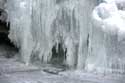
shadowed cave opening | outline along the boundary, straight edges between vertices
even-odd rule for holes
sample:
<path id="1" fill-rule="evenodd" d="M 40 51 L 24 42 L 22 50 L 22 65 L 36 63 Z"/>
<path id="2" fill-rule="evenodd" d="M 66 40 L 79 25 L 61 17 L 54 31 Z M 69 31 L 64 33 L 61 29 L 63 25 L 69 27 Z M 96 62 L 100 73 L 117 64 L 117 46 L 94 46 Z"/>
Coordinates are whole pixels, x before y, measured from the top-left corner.
<path id="1" fill-rule="evenodd" d="M 55 44 L 52 49 L 52 53 L 51 64 L 55 65 L 56 66 L 61 66 L 65 67 L 66 65 L 65 66 L 66 57 L 67 49 L 65 49 L 63 48 L 63 44 L 61 43 L 59 43 L 57 48 Z"/>
<path id="2" fill-rule="evenodd" d="M 14 55 L 18 52 L 18 48 L 12 43 L 8 37 L 9 33 L 10 25 L 10 23 L 8 23 L 4 20 L 1 18 L 0 20 L 0 56 L 5 56 L 3 57 L 9 58 L 14 57 Z M 2 15 L 2 14 L 4 11 L 0 9 L 0 18 Z"/>
<path id="3" fill-rule="evenodd" d="M 48 65 L 51 65 L 52 67 L 55 67 L 55 68 L 60 68 L 65 70 L 66 68 L 69 68 L 67 67 L 65 62 L 66 62 L 66 54 L 67 54 L 67 48 L 64 49 L 63 47 L 63 44 L 61 43 L 58 44 L 58 46 L 56 45 L 53 46 L 53 48 L 51 49 L 51 52 L 52 52 L 51 60 L 47 64 L 46 63 L 41 64 L 41 62 L 42 60 L 40 60 L 39 56 L 35 56 L 39 54 L 39 52 L 35 52 L 35 54 L 32 54 L 32 56 L 31 56 L 31 63 L 35 65 L 41 66 L 41 65 L 46 67 L 45 65 L 49 66 Z M 49 64 L 47 65 L 47 64 Z"/>

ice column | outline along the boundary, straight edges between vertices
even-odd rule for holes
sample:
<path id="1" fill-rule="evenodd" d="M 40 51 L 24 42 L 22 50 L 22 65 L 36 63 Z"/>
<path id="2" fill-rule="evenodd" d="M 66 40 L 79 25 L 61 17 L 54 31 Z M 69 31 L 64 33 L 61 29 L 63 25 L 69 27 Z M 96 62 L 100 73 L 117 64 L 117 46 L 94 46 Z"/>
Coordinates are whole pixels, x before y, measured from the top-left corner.
<path id="1" fill-rule="evenodd" d="M 31 7 L 32 1 L 30 0 L 8 0 L 7 3 L 8 16 L 8 21 L 10 21 L 10 28 L 11 26 L 10 30 L 9 37 L 15 45 L 19 48 L 20 48 L 20 52 L 19 56 L 20 55 L 22 59 L 21 60 L 27 64 L 28 64 L 30 60 L 30 56 L 32 52 L 33 43 L 32 42 L 32 37 L 30 29 L 31 31 Z"/>
<path id="2" fill-rule="evenodd" d="M 78 52 L 79 50 L 78 55 L 78 60 L 77 67 L 78 69 L 82 69 L 85 68 L 86 64 L 86 61 L 89 56 L 89 53 L 88 53 L 90 49 L 89 48 L 90 45 L 92 40 L 91 39 L 92 31 L 92 27 L 91 14 L 93 10 L 97 3 L 97 1 L 95 0 L 81 0 L 79 1 L 78 10 L 77 9 L 78 13 L 77 16 L 79 20 L 80 33 L 79 44 Z"/>

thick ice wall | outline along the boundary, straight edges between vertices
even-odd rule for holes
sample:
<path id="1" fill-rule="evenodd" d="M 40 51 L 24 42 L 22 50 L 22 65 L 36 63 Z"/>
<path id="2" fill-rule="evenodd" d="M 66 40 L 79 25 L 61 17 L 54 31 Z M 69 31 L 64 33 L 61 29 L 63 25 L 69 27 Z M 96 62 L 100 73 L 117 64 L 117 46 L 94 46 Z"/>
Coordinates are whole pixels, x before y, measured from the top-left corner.
<path id="1" fill-rule="evenodd" d="M 79 0 L 74 1 L 70 0 L 59 1 L 55 0 L 56 1 L 48 0 L 38 0 L 34 1 L 28 0 L 27 1 L 23 0 L 18 1 L 14 0 L 10 1 L 8 0 L 7 5 L 9 15 L 9 19 L 11 22 L 11 27 L 9 37 L 20 49 L 20 53 L 24 62 L 29 63 L 31 56 L 32 55 L 38 57 L 41 61 L 45 62 L 49 62 L 52 56 L 52 47 L 56 44 L 58 48 L 58 44 L 61 43 L 65 51 L 67 48 L 67 51 L 65 63 L 68 65 L 73 67 L 73 66 L 77 65 L 78 68 L 84 68 L 86 60 L 88 53 L 89 40 L 90 35 L 89 31 L 91 31 L 91 24 L 90 19 L 91 15 L 90 14 L 96 4 L 96 1 L 86 0 Z"/>
<path id="2" fill-rule="evenodd" d="M 32 55 L 40 58 L 41 61 L 46 62 L 50 61 L 52 53 L 51 54 L 52 48 L 56 43 L 62 43 L 64 46 L 66 50 L 67 47 L 68 51 L 67 54 L 70 56 L 72 52 L 70 52 L 74 46 L 73 45 L 75 44 L 71 43 L 71 44 L 69 48 L 68 49 L 68 44 L 70 43 L 69 39 L 71 39 L 72 42 L 76 41 L 74 36 L 77 36 L 78 30 L 76 27 L 78 25 L 75 23 L 76 19 L 75 21 L 74 5 L 73 0 L 71 4 L 70 1 L 65 1 L 58 3 L 56 1 L 46 0 L 39 0 L 33 1 L 29 0 L 27 1 L 23 0 L 17 1 L 14 0 L 10 1 L 8 0 L 7 5 L 9 15 L 9 19 L 11 22 L 11 27 L 9 37 L 15 45 L 19 47 L 20 49 L 20 53 L 24 62 L 29 63 L 31 56 Z M 67 59 L 68 61 L 66 62 L 72 64 L 72 62 Z M 72 56 L 76 56 L 74 55 L 72 54 Z M 70 7 L 69 4 L 69 2 L 70 3 Z M 65 6 L 66 4 L 66 8 Z"/>

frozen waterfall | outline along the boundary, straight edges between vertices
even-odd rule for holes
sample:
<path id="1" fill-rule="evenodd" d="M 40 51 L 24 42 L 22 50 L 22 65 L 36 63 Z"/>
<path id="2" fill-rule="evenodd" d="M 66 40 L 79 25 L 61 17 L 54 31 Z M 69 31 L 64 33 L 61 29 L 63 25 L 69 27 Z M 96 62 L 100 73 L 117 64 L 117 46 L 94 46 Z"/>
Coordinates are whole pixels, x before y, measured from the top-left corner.
<path id="1" fill-rule="evenodd" d="M 125 60 L 124 54 L 125 56 L 124 48 L 125 50 L 124 38 L 125 28 L 124 30 L 125 24 L 124 25 L 125 19 L 125 11 L 123 10 L 119 10 L 117 5 L 118 5 L 122 2 L 111 0 L 108 1 L 106 0 L 54 0 L 8 0 L 7 3 L 8 21 L 10 21 L 10 32 L 9 37 L 14 44 L 20 49 L 19 56 L 22 61 L 28 65 L 30 63 L 35 62 L 33 61 L 38 60 L 44 63 L 51 63 L 54 61 L 61 64 L 66 65 L 70 68 L 76 68 L 82 70 L 82 69 L 87 71 L 103 73 L 108 72 L 118 72 L 123 73 L 125 70 L 125 64 L 124 60 Z M 120 5 L 120 7 L 125 7 L 121 5 Z"/>

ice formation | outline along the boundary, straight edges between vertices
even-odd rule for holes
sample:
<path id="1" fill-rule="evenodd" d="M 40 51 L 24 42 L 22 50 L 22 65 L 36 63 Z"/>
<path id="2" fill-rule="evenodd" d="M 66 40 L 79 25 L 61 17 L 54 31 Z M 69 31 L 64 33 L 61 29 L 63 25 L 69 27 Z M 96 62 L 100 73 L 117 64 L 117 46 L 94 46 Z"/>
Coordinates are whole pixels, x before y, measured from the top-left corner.
<path id="1" fill-rule="evenodd" d="M 94 66 L 96 70 L 102 72 L 102 70 L 106 72 L 116 72 L 123 73 L 125 69 L 124 54 L 124 38 L 125 28 L 124 30 L 125 25 L 124 23 L 125 21 L 124 16 L 125 12 L 122 10 L 120 10 L 118 9 L 116 4 L 115 1 L 112 0 L 112 2 L 102 3 L 94 9 L 93 14 L 94 22 L 98 31 L 99 29 L 101 33 L 96 32 L 95 34 L 96 34 L 95 38 L 93 36 L 93 41 L 92 39 L 93 44 L 91 44 L 93 48 L 92 47 L 93 51 L 91 54 L 95 54 L 92 56 L 96 56 L 96 59 L 91 58 L 88 62 L 90 62 L 92 61 L 92 64 L 94 63 Z M 96 37 L 98 39 L 95 39 Z M 93 47 L 94 46 L 96 47 Z"/>
<path id="2" fill-rule="evenodd" d="M 21 56 L 21 60 L 27 64 L 31 63 L 32 62 L 32 58 L 36 58 L 37 57 L 42 63 L 46 63 L 51 62 L 54 56 L 52 49 L 54 48 L 56 51 L 56 53 L 59 53 L 61 48 L 63 50 L 60 52 L 64 54 L 62 55 L 63 56 L 59 55 L 57 56 L 62 58 L 60 60 L 63 64 L 67 65 L 71 68 L 83 69 L 89 71 L 94 71 L 103 73 L 106 72 L 118 72 L 116 71 L 124 72 L 125 68 L 124 45 L 124 33 L 125 29 L 124 28 L 125 24 L 122 22 L 125 22 L 125 14 L 123 10 L 118 10 L 117 5 L 116 7 L 116 2 L 112 0 L 105 0 L 105 2 L 102 0 L 8 0 L 7 2 L 8 20 L 9 22 L 10 20 L 10 32 L 9 37 L 14 44 L 20 49 L 19 55 Z"/>

